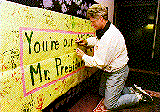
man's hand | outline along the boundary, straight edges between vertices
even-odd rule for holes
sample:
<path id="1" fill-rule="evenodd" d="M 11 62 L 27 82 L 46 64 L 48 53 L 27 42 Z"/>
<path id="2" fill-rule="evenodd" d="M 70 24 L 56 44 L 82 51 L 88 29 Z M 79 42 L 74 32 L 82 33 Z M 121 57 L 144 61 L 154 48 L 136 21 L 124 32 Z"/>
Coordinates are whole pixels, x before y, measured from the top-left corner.
<path id="1" fill-rule="evenodd" d="M 85 40 L 82 38 L 78 38 L 74 41 L 77 43 L 82 46 L 88 45 L 87 44 L 87 40 Z"/>
<path id="2" fill-rule="evenodd" d="M 76 50 L 77 55 L 81 58 L 82 58 L 85 53 L 80 49 L 78 47 Z"/>

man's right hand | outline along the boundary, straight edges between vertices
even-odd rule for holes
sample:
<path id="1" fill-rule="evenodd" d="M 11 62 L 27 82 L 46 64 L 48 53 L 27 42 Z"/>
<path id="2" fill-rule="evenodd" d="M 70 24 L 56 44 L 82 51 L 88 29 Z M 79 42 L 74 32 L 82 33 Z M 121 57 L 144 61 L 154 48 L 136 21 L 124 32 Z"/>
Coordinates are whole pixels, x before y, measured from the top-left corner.
<path id="1" fill-rule="evenodd" d="M 85 40 L 82 38 L 77 38 L 75 41 L 75 43 L 77 43 L 82 46 L 88 45 L 87 44 L 87 40 Z"/>

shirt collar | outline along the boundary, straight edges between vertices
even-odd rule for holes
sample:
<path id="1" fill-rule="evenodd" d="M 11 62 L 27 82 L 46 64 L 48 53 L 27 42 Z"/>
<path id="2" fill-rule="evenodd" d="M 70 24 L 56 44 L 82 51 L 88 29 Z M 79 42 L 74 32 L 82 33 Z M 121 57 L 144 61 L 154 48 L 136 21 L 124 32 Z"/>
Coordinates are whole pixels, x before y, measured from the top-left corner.
<path id="1" fill-rule="evenodd" d="M 111 23 L 108 19 L 108 21 L 105 26 L 104 29 L 97 30 L 96 33 L 98 39 L 102 39 L 101 38 L 104 34 L 109 28 L 111 24 Z"/>

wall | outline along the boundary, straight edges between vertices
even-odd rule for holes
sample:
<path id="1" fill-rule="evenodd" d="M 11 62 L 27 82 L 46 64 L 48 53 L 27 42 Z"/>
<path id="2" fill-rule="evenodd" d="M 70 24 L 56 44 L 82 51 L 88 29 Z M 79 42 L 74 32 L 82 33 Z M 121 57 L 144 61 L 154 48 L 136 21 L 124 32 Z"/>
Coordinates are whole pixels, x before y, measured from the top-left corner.
<path id="1" fill-rule="evenodd" d="M 114 0 L 95 0 L 96 2 L 102 4 L 107 7 L 108 7 L 108 13 L 109 11 L 108 18 L 113 24 L 114 9 Z"/>
<path id="2" fill-rule="evenodd" d="M 75 86 L 84 80 L 91 75 L 94 70 L 89 69 L 85 68 L 84 63 L 76 54 L 75 49 L 78 47 L 85 51 L 89 56 L 89 52 L 93 55 L 91 52 L 92 49 L 86 49 L 83 47 L 75 43 L 75 39 L 78 37 L 86 38 L 95 35 L 95 30 L 91 26 L 90 21 L 73 16 L 56 12 L 35 7 L 30 7 L 7 1 L 0 3 L 1 8 L 0 11 L 0 17 L 1 15 L 0 24 L 1 32 L 0 39 L 0 77 L 0 107 L 1 111 L 6 112 L 10 111 L 13 112 L 20 112 L 25 111 L 38 112 L 46 107 L 57 98 L 63 94 L 65 94 L 70 88 Z"/>

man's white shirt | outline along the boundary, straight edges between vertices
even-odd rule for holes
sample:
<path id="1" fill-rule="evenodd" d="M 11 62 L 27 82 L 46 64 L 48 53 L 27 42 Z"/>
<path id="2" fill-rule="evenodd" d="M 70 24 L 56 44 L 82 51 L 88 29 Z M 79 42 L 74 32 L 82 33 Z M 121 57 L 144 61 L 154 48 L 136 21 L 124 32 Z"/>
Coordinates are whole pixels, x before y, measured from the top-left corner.
<path id="1" fill-rule="evenodd" d="M 109 28 L 104 34 L 99 41 L 96 37 L 91 37 L 87 39 L 88 45 L 89 46 L 94 46 L 94 56 L 92 57 L 85 54 L 82 58 L 85 62 L 85 66 L 93 67 L 97 67 L 104 70 L 104 71 L 109 72 L 113 72 L 117 71 L 122 68 L 126 65 L 129 59 L 127 55 L 127 50 L 124 37 L 123 36 L 119 30 L 112 24 L 111 24 Z"/>

